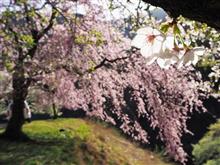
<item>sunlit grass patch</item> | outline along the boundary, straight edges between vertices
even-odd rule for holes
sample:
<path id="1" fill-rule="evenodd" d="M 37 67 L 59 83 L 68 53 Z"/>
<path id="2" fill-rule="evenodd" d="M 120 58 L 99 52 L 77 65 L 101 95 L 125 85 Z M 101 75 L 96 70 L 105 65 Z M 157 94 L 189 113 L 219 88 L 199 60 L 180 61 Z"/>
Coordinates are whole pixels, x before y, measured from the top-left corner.
<path id="1" fill-rule="evenodd" d="M 161 160 L 158 156 L 151 152 L 140 148 L 125 138 L 114 129 L 113 129 L 107 125 L 102 126 L 102 125 L 88 120 L 76 119 L 59 119 L 55 120 L 35 121 L 29 124 L 25 124 L 24 130 L 33 141 L 26 143 L 20 143 L 4 141 L 0 140 L 0 164 L 7 165 L 147 165 L 169 165 Z"/>

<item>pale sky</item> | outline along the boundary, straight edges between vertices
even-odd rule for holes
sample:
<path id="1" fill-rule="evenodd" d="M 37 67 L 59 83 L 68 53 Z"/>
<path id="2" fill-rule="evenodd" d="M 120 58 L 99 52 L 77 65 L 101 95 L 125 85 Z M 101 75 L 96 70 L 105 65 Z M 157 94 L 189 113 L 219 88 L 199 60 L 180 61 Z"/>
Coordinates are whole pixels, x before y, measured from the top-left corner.
<path id="1" fill-rule="evenodd" d="M 138 0 L 130 0 L 131 2 L 132 3 L 128 3 L 127 0 L 115 0 L 116 4 L 121 7 L 121 6 L 125 5 L 126 9 L 119 8 L 112 11 L 109 10 L 110 1 L 108 0 L 90 0 L 95 4 L 100 5 L 104 8 L 105 12 L 104 13 L 107 20 L 117 19 L 121 18 L 125 18 L 129 16 L 131 14 L 135 14 L 135 9 L 137 8 L 138 4 Z M 166 15 L 166 13 L 160 8 L 156 8 L 152 6 L 150 8 L 151 13 L 153 17 L 156 17 L 156 19 L 163 19 Z M 73 12 L 77 12 L 79 14 L 85 15 L 86 13 L 86 7 L 82 5 L 77 5 L 77 11 L 75 7 L 73 10 Z M 0 0 L 0 5 L 5 4 L 9 4 L 10 0 Z M 147 6 L 146 3 L 142 2 L 141 3 L 141 7 L 143 7 L 143 8 Z M 143 10 L 142 13 L 143 15 L 147 15 L 147 12 Z M 45 0 L 41 0 L 42 4 L 44 1 Z M 1 8 L 0 11 L 1 13 Z"/>

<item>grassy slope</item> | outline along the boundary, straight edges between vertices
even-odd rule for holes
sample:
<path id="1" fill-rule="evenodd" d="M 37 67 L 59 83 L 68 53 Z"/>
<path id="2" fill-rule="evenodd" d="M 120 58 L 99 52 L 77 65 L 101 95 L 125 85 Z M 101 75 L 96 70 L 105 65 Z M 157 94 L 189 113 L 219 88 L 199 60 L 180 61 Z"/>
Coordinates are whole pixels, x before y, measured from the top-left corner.
<path id="1" fill-rule="evenodd" d="M 137 146 L 124 138 L 114 129 L 98 124 L 93 123 L 95 122 L 79 119 L 56 119 L 58 120 L 36 121 L 25 125 L 24 130 L 35 142 L 23 143 L 0 141 L 0 164 L 5 165 L 171 165 L 163 161 L 156 155 L 150 152 L 137 147 Z"/>

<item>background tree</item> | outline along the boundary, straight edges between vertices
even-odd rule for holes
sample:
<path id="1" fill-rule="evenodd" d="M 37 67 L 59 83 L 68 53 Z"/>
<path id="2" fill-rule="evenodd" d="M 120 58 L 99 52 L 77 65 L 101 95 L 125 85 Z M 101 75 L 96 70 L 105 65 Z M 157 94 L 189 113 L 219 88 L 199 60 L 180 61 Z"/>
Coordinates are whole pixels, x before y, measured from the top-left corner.
<path id="1" fill-rule="evenodd" d="M 22 126 L 24 122 L 23 110 L 24 108 L 24 101 L 28 94 L 28 89 L 33 81 L 28 69 L 31 69 L 34 59 L 37 50 L 40 44 L 45 43 L 48 36 L 54 25 L 55 21 L 59 14 L 63 13 L 62 5 L 61 1 L 33 1 L 29 0 L 25 1 L 20 0 L 18 1 L 13 1 L 2 3 L 0 7 L 1 8 L 0 21 L 1 23 L 0 28 L 1 32 L 0 36 L 1 42 L 1 63 L 11 72 L 12 76 L 12 88 L 13 86 L 12 97 L 13 102 L 12 111 L 12 117 L 10 120 L 4 133 L 5 137 L 13 139 L 21 139 L 25 138 L 22 132 Z"/>

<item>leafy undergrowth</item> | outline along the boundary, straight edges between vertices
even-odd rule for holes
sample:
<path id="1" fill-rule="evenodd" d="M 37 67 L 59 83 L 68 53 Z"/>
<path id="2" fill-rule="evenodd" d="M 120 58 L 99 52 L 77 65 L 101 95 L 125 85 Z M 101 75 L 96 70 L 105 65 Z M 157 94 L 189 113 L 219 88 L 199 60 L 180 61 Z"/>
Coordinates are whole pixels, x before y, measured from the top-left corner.
<path id="1" fill-rule="evenodd" d="M 213 124 L 210 128 L 210 129 L 206 134 L 199 142 L 199 143 L 194 146 L 193 154 L 195 157 L 195 164 L 198 165 L 220 165 L 220 120 L 215 124 Z"/>
<path id="2" fill-rule="evenodd" d="M 27 143 L 23 143 L 9 142 L 0 140 L 0 164 L 7 165 L 171 165 L 171 163 L 167 163 L 164 161 L 157 155 L 151 152 L 140 148 L 123 137 L 120 133 L 106 125 L 101 125 L 88 120 L 76 119 L 59 119 L 55 120 L 35 121 L 24 126 L 24 131 L 35 141 Z"/>

